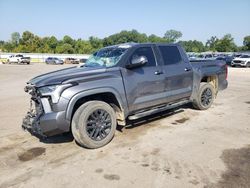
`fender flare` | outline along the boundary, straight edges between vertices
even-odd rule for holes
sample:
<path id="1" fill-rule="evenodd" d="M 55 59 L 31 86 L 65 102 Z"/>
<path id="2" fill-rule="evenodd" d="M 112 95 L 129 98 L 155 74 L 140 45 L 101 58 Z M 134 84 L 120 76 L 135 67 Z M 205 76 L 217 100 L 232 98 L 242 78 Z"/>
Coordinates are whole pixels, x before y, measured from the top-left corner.
<path id="1" fill-rule="evenodd" d="M 68 105 L 66 109 L 66 120 L 71 121 L 72 113 L 73 113 L 73 109 L 77 101 L 82 98 L 85 97 L 97 94 L 106 93 L 108 92 L 114 94 L 120 106 L 125 118 L 128 111 L 127 104 L 126 106 L 126 101 L 123 101 L 121 96 L 120 95 L 115 89 L 111 88 L 95 88 L 97 89 L 92 89 L 83 91 L 76 94 L 70 99 Z"/>

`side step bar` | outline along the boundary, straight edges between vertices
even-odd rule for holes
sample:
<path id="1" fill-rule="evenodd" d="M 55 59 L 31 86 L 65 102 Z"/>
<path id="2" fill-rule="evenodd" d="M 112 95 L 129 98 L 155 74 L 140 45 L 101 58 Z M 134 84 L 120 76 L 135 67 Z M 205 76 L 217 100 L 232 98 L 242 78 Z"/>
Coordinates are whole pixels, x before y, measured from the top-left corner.
<path id="1" fill-rule="evenodd" d="M 168 104 L 164 106 L 154 108 L 146 111 L 140 112 L 136 114 L 132 115 L 127 118 L 130 120 L 134 120 L 150 115 L 160 112 L 170 109 L 175 108 L 182 105 L 189 103 L 190 103 L 190 100 L 184 100 L 186 101 L 181 101 L 176 103 Z"/>

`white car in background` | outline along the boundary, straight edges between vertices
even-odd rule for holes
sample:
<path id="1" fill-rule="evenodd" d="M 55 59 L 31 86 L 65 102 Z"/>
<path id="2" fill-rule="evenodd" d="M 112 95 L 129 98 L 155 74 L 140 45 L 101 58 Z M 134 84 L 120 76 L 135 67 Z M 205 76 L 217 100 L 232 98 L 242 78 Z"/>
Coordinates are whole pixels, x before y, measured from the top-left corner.
<path id="1" fill-rule="evenodd" d="M 30 57 L 24 57 L 23 55 L 19 54 L 15 55 L 11 55 L 11 56 L 7 58 L 7 63 L 13 63 L 22 64 L 20 63 L 25 64 L 23 63 L 27 64 L 30 64 Z"/>
<path id="2" fill-rule="evenodd" d="M 245 67 L 249 67 L 250 69 L 250 55 L 242 55 L 242 56 L 235 58 L 232 60 L 231 65 L 233 67 L 238 66 Z"/>

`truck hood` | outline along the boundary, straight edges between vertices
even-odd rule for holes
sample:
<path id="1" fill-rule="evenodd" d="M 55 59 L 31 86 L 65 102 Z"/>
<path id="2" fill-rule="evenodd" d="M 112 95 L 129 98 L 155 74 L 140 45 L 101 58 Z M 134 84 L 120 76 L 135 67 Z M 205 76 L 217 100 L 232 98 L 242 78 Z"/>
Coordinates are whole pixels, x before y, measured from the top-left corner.
<path id="1" fill-rule="evenodd" d="M 66 81 L 69 80 L 76 78 L 88 76 L 98 74 L 105 72 L 106 72 L 106 68 L 100 67 L 101 68 L 93 67 L 73 67 L 69 68 L 63 69 L 56 71 L 55 71 L 40 75 L 36 77 L 35 77 L 26 83 L 29 84 L 33 85 L 36 87 L 41 87 L 49 85 L 56 85 L 61 84 Z"/>
<path id="2" fill-rule="evenodd" d="M 239 58 L 234 58 L 233 61 L 236 61 L 234 60 L 239 61 L 250 61 L 250 58 L 243 58 L 237 57 Z"/>

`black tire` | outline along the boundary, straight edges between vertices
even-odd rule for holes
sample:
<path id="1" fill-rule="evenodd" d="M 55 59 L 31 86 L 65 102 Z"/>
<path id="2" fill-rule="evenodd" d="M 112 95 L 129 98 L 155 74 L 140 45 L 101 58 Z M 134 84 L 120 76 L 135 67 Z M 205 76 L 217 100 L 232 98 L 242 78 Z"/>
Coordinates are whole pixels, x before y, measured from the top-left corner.
<path id="1" fill-rule="evenodd" d="M 89 101 L 80 106 L 76 111 L 73 117 L 71 127 L 72 133 L 77 143 L 86 148 L 95 149 L 103 146 L 107 144 L 111 141 L 114 136 L 116 129 L 117 124 L 115 112 L 111 106 L 104 102 L 100 101 Z"/>
<path id="2" fill-rule="evenodd" d="M 247 68 L 250 68 L 250 63 L 249 61 L 246 65 Z"/>
<path id="3" fill-rule="evenodd" d="M 215 90 L 213 86 L 209 83 L 205 83 L 204 82 L 200 83 L 200 86 L 197 97 L 193 102 L 193 107 L 196 109 L 201 110 L 205 110 L 211 107 L 212 104 L 215 98 Z"/>

